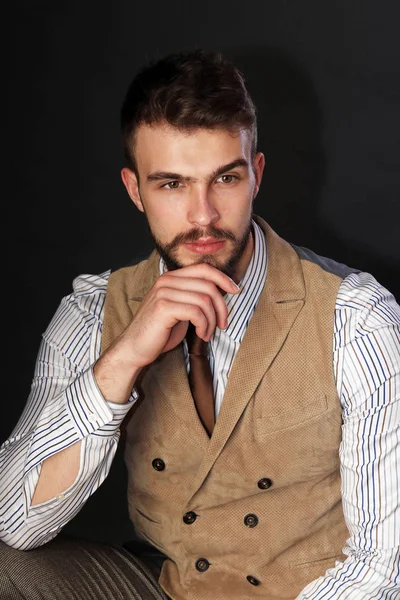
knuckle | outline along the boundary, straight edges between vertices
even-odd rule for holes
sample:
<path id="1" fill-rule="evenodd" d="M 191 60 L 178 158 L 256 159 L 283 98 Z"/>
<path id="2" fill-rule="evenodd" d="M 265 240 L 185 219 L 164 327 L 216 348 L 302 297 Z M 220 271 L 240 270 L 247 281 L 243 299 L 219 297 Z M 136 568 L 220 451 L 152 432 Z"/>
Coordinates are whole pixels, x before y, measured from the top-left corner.
<path id="1" fill-rule="evenodd" d="M 154 296 L 156 301 L 159 301 L 164 299 L 165 297 L 164 292 L 164 288 L 160 287 L 156 287 L 158 288 L 154 290 Z"/>
<path id="2" fill-rule="evenodd" d="M 205 293 L 204 293 L 200 295 L 200 296 L 202 303 L 210 307 L 212 306 L 212 301 L 209 295 Z"/>
<path id="3" fill-rule="evenodd" d="M 157 297 L 155 303 L 157 309 L 162 311 L 166 309 L 169 303 L 167 299 L 161 296 Z"/>
<path id="4" fill-rule="evenodd" d="M 216 287 L 214 283 L 209 281 L 205 281 L 204 283 L 205 283 L 207 289 L 207 293 L 210 295 L 212 295 L 217 291 Z"/>
<path id="5" fill-rule="evenodd" d="M 157 279 L 154 284 L 153 289 L 158 290 L 162 288 L 165 284 L 167 280 L 164 273 L 157 278 Z"/>
<path id="6" fill-rule="evenodd" d="M 204 314 L 200 307 L 192 305 L 190 305 L 190 307 L 193 311 L 194 317 L 198 319 L 204 318 Z"/>

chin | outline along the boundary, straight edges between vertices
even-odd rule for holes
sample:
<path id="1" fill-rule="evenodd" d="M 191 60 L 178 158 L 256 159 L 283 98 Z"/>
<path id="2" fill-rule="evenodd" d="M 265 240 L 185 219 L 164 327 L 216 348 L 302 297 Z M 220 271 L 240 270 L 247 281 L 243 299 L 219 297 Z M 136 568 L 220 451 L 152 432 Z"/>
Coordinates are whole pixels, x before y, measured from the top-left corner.
<path id="1" fill-rule="evenodd" d="M 178 261 L 186 266 L 198 264 L 208 264 L 222 271 L 227 267 L 229 263 L 229 259 L 224 259 L 218 258 L 214 255 L 210 254 L 206 254 L 196 258 L 192 259 L 188 259 L 185 261 Z"/>
<path id="2" fill-rule="evenodd" d="M 234 278 L 236 265 L 231 265 L 229 261 L 223 261 L 219 260 L 211 255 L 205 255 L 200 259 L 195 261 L 193 264 L 200 264 L 205 263 L 210 265 L 227 275 L 232 279 Z"/>

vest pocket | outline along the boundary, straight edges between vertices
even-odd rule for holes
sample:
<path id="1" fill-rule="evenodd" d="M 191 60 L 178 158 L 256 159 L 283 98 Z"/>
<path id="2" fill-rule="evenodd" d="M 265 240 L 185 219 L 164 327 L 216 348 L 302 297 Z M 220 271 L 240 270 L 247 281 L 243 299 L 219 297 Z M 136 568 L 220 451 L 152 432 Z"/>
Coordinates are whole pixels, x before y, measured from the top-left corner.
<path id="1" fill-rule="evenodd" d="M 152 523 L 157 525 L 161 525 L 161 523 L 160 522 L 153 519 L 149 516 L 147 515 L 141 510 L 137 507 L 134 507 L 137 513 L 144 519 Z"/>
<path id="2" fill-rule="evenodd" d="M 335 554 L 335 555 L 305 562 L 298 563 L 296 562 L 289 562 L 290 567 L 299 568 L 304 568 L 316 566 L 314 567 L 318 568 L 323 566 L 329 568 L 326 564 L 330 563 L 333 568 L 335 565 L 336 561 L 343 562 L 346 557 L 342 554 L 338 554 L 340 555 Z"/>
<path id="3" fill-rule="evenodd" d="M 274 406 L 276 413 L 271 413 L 271 406 L 269 405 L 266 411 L 263 406 L 263 412 L 260 416 L 255 418 L 257 435 L 259 439 L 268 436 L 273 432 L 280 431 L 293 427 L 299 426 L 308 421 L 319 418 L 328 410 L 327 396 L 323 394 L 309 401 L 305 401 L 297 399 L 292 399 L 287 397 L 277 400 Z"/>

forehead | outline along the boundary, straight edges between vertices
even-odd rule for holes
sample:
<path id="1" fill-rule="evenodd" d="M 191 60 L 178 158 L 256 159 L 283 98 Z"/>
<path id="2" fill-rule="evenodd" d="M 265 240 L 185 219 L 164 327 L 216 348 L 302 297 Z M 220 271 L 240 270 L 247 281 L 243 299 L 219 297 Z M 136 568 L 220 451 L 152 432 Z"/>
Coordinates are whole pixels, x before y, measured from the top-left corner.
<path id="1" fill-rule="evenodd" d="M 244 129 L 233 131 L 222 129 L 206 129 L 182 130 L 167 124 L 141 125 L 135 133 L 135 158 L 139 172 L 144 175 L 156 170 L 171 171 L 189 175 L 206 175 L 217 167 L 241 158 L 247 159 L 250 165 L 251 144 L 252 140 L 250 132 Z"/>

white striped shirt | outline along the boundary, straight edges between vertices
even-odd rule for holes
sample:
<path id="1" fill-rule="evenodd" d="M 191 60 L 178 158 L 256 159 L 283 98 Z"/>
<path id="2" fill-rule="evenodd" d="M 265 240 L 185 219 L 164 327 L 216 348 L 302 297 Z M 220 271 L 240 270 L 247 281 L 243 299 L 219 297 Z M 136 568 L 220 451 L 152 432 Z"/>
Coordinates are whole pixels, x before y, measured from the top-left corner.
<path id="1" fill-rule="evenodd" d="M 35 547 L 52 539 L 79 510 L 108 474 L 119 438 L 119 425 L 132 404 L 120 405 L 104 401 L 94 378 L 92 367 L 100 354 L 105 293 L 110 272 L 99 275 L 81 275 L 74 280 L 72 293 L 63 299 L 41 342 L 31 392 L 22 416 L 10 437 L 0 448 L 0 538 L 14 547 L 26 549 Z M 400 309 L 393 297 L 367 273 L 353 274 L 343 280 L 338 293 L 335 313 L 333 347 L 333 363 L 343 418 L 340 452 L 343 508 L 350 535 L 344 551 L 348 557 L 304 589 L 297 600 L 400 600 L 400 473 Z M 82 439 L 80 471 L 76 480 L 64 493 L 39 505 L 31 507 L 31 501 L 42 463 L 47 457 Z M 221 399 L 228 374 L 221 348 L 233 347 L 230 366 L 256 304 L 259 292 L 250 282 L 242 290 L 255 292 L 248 305 L 238 300 L 229 309 L 229 324 L 226 336 L 218 331 L 211 343 L 215 390 Z M 258 263 L 254 259 L 245 276 L 257 281 Z M 240 306 L 243 312 L 235 326 Z"/>

